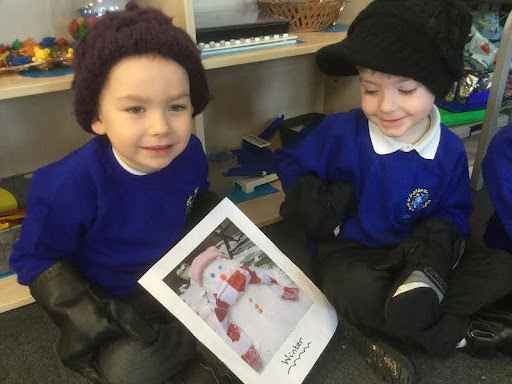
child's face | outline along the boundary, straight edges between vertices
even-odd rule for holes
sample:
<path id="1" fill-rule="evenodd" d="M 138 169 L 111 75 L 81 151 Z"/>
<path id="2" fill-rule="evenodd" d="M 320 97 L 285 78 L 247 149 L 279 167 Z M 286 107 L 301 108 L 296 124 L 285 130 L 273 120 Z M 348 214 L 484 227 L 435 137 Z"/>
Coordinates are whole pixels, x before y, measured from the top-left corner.
<path id="1" fill-rule="evenodd" d="M 406 143 L 415 143 L 425 134 L 429 126 L 429 116 L 435 97 L 425 86 L 415 80 L 361 68 L 359 69 L 361 84 L 361 108 L 369 120 L 378 126 L 384 135 L 395 138 Z"/>
<path id="2" fill-rule="evenodd" d="M 130 167 L 143 173 L 152 173 L 166 167 L 183 151 L 189 142 L 192 126 L 192 109 L 188 74 L 182 66 L 169 59 L 153 55 L 126 57 L 112 67 L 100 95 L 99 106 L 99 119 L 92 124 L 93 131 L 100 135 L 106 134 L 120 158 Z"/>

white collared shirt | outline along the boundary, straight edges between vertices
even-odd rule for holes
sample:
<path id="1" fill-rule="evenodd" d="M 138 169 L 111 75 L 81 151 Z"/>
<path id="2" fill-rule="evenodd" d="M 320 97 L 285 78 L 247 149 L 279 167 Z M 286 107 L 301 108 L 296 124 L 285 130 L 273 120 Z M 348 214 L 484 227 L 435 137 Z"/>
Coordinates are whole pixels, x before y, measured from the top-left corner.
<path id="1" fill-rule="evenodd" d="M 123 169 L 124 169 L 128 172 L 134 175 L 140 176 L 147 175 L 147 174 L 134 169 L 128 165 L 122 160 L 113 147 L 112 148 L 112 149 L 114 156 Z"/>
<path id="2" fill-rule="evenodd" d="M 439 145 L 441 134 L 441 121 L 439 112 L 436 106 L 434 105 L 430 113 L 430 119 L 431 123 L 429 128 L 422 138 L 414 144 L 403 143 L 396 139 L 384 135 L 376 124 L 375 124 L 368 120 L 369 132 L 373 148 L 376 153 L 380 155 L 386 155 L 398 151 L 409 152 L 415 149 L 422 158 L 430 160 L 434 159 Z"/>

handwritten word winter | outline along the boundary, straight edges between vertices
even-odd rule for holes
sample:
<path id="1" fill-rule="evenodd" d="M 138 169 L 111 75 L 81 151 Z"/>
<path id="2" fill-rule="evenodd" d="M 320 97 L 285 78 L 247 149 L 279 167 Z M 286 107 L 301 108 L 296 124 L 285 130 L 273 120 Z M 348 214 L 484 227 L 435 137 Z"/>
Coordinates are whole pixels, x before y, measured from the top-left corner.
<path id="1" fill-rule="evenodd" d="M 310 346 L 311 342 L 308 342 L 306 345 L 303 341 L 301 337 L 297 342 L 292 348 L 292 350 L 284 355 L 284 360 L 281 360 L 281 364 L 282 363 L 289 366 L 288 370 L 288 374 L 290 374 L 291 369 L 297 366 L 297 362 L 301 359 L 302 356 Z"/>

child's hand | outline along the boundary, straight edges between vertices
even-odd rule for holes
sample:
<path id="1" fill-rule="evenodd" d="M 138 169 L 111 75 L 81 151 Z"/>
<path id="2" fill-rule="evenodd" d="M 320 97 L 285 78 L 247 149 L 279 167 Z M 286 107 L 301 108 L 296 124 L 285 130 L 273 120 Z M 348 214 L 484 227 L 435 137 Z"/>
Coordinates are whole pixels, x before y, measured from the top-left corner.
<path id="1" fill-rule="evenodd" d="M 376 270 L 392 272 L 397 272 L 403 269 L 406 264 L 410 260 L 418 260 L 425 247 L 424 242 L 413 239 L 408 239 L 401 243 L 394 248 L 385 256 L 372 265 L 370 266 Z"/>
<path id="2" fill-rule="evenodd" d="M 324 182 L 314 175 L 305 175 L 292 186 L 280 208 L 280 212 L 281 216 L 301 227 L 305 230 L 307 236 L 316 241 L 327 241 L 335 239 L 335 229 L 341 225 L 347 217 L 356 215 L 357 209 L 357 204 L 355 198 L 354 187 L 352 183 L 339 182 L 330 184 Z"/>
<path id="3" fill-rule="evenodd" d="M 134 309 L 119 300 L 101 295 L 87 282 L 70 262 L 64 261 L 59 261 L 43 272 L 34 280 L 30 286 L 31 293 L 38 303 L 50 316 L 60 330 L 61 336 L 58 343 L 57 350 L 64 364 L 70 368 L 75 370 L 98 382 L 100 374 L 95 375 L 94 365 L 89 364 L 94 360 L 94 356 L 99 348 L 121 338 L 129 337 L 145 343 L 152 343 L 156 338 L 156 332 L 137 313 Z"/>

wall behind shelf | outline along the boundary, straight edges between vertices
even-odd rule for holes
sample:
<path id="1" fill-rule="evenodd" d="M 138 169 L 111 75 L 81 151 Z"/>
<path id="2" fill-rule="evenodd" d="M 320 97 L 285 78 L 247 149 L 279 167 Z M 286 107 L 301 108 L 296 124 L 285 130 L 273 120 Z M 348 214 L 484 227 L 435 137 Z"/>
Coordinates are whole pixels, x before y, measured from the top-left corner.
<path id="1" fill-rule="evenodd" d="M 310 112 L 322 112 L 324 100 L 324 82 L 314 63 L 314 54 L 250 64 L 207 71 L 213 99 L 204 114 L 205 137 L 207 153 L 217 149 L 227 148 L 232 149 L 241 146 L 241 136 L 251 133 L 258 134 L 277 116 L 283 114 L 287 118 Z"/>
<path id="2" fill-rule="evenodd" d="M 238 9 L 257 9 L 256 0 L 214 0 L 216 1 L 208 0 L 193 0 L 194 11 L 211 11 L 215 10 Z"/>
<path id="3" fill-rule="evenodd" d="M 83 0 L 2 0 L 0 3 L 0 13 L 2 16 L 2 21 L 0 24 L 0 43 L 9 44 L 16 39 L 24 40 L 25 38 L 30 37 L 37 41 L 41 40 L 44 36 L 52 36 L 70 38 L 66 28 L 67 24 L 75 15 L 76 10 L 86 2 Z"/>
<path id="4" fill-rule="evenodd" d="M 0 177 L 33 171 L 40 167 L 56 160 L 87 142 L 92 136 L 87 134 L 78 126 L 72 113 L 72 91 L 64 91 L 0 101 Z"/>

